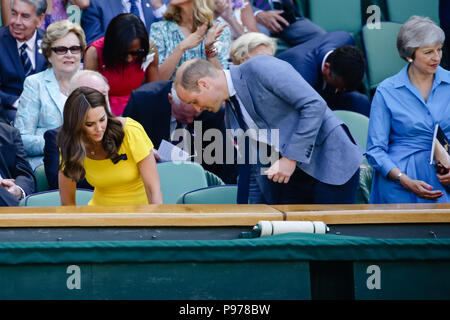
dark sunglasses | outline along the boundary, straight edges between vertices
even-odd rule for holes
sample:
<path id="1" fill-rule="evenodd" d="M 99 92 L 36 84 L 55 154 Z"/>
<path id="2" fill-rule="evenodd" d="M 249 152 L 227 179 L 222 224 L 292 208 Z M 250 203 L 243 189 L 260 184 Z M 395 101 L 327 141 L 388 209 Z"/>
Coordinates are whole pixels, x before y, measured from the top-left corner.
<path id="1" fill-rule="evenodd" d="M 68 47 L 63 46 L 59 46 L 57 47 L 52 47 L 51 50 L 55 52 L 58 55 L 63 55 L 67 53 L 69 51 L 73 54 L 77 54 L 81 52 L 82 47 L 80 46 L 72 46 L 68 48 Z"/>
<path id="2" fill-rule="evenodd" d="M 132 55 L 133 57 L 142 56 L 145 54 L 145 49 L 139 49 L 135 51 L 127 51 L 126 54 L 128 55 Z"/>

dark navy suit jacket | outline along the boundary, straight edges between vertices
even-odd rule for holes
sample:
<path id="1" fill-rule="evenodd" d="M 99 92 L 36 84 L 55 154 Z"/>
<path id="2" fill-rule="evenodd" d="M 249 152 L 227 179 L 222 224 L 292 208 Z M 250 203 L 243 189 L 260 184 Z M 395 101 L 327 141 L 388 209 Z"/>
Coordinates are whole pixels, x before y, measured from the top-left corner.
<path id="1" fill-rule="evenodd" d="M 6 108 L 10 108 L 19 97 L 23 90 L 23 85 L 25 78 L 24 68 L 17 48 L 17 43 L 15 39 L 11 34 L 9 30 L 9 26 L 0 28 L 0 98 L 3 104 Z M 36 46 L 36 50 L 35 61 L 36 61 L 34 73 L 41 72 L 47 68 L 47 63 L 45 58 L 39 51 L 38 46 Z M 42 39 L 44 32 L 40 29 L 37 30 L 36 42 Z"/>
<path id="2" fill-rule="evenodd" d="M 122 0 L 91 0 L 88 8 L 83 11 L 81 19 L 81 26 L 85 32 L 87 44 L 90 44 L 94 41 L 104 36 L 109 23 L 116 16 L 123 13 Z M 154 8 L 149 0 L 141 0 L 142 9 L 145 19 L 145 23 L 148 33 L 150 33 L 150 26 L 153 22 L 161 20 L 153 15 Z M 168 1 L 163 1 L 163 3 L 168 3 Z"/>
<path id="3" fill-rule="evenodd" d="M 322 97 L 327 103 L 332 110 L 341 109 L 353 111 L 369 116 L 370 112 L 370 100 L 365 94 L 355 91 L 340 93 L 335 93 L 334 88 L 330 87 L 324 89 L 324 82 L 322 72 L 322 63 L 324 58 L 327 53 L 342 46 L 349 45 L 356 45 L 353 38 L 347 31 L 338 31 L 328 33 L 291 48 L 276 56 L 280 59 L 289 62 L 302 76 Z"/>
<path id="4" fill-rule="evenodd" d="M 141 123 L 155 147 L 157 150 L 163 139 L 170 141 L 170 123 L 172 114 L 171 105 L 168 99 L 168 93 L 170 93 L 172 81 L 158 81 L 148 83 L 133 91 L 123 113 L 123 117 L 129 117 Z M 225 142 L 225 125 L 224 120 L 225 112 L 222 108 L 217 114 L 206 111 L 203 111 L 194 121 L 202 121 L 202 136 L 206 130 L 214 128 L 221 131 Z M 219 176 L 225 183 L 232 184 L 236 183 L 237 169 L 236 165 L 206 164 L 202 161 L 200 164 L 207 170 Z M 202 148 L 209 143 L 209 141 L 203 143 Z"/>
<path id="5" fill-rule="evenodd" d="M 19 130 L 1 121 L 0 122 L 0 172 L 3 179 L 15 179 L 15 184 L 21 187 L 27 196 L 35 191 L 35 178 L 31 167 L 25 158 L 26 156 L 20 134 Z M 0 187 L 1 191 L 0 192 L 0 205 L 17 205 L 16 200 Z"/>
<path id="6" fill-rule="evenodd" d="M 345 45 L 354 45 L 355 43 L 353 37 L 347 32 L 343 31 L 329 32 L 323 36 L 315 38 L 307 42 L 289 49 L 277 56 L 278 58 L 290 63 L 314 89 L 320 93 L 323 84 L 322 69 L 321 71 L 322 62 L 326 54 L 330 51 Z"/>

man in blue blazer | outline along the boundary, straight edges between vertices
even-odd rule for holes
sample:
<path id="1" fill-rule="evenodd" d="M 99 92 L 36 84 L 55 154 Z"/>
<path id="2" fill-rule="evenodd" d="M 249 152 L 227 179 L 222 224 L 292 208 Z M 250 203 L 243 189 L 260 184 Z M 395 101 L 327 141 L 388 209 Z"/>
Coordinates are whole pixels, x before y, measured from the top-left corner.
<path id="1" fill-rule="evenodd" d="M 370 111 L 370 101 L 368 96 L 357 91 L 362 85 L 362 80 L 364 76 L 365 64 L 363 56 L 359 49 L 354 46 L 354 39 L 348 32 L 342 31 L 336 31 L 318 37 L 300 45 L 291 48 L 278 55 L 277 58 L 289 62 L 302 76 L 324 99 L 332 110 L 348 110 L 360 113 L 369 117 Z"/>
<path id="2" fill-rule="evenodd" d="M 45 59 L 40 50 L 40 45 L 44 32 L 39 28 L 44 19 L 47 6 L 46 0 L 14 0 L 11 10 L 11 25 L 0 28 L 0 98 L 3 102 L 4 116 L 8 122 L 13 121 L 15 116 L 19 97 L 23 90 L 23 84 L 26 76 L 43 71 L 48 67 Z M 25 44 L 27 45 L 23 52 L 20 48 Z"/>
<path id="3" fill-rule="evenodd" d="M 250 134 L 250 129 L 260 133 L 257 137 L 249 134 L 250 140 L 257 139 L 258 143 L 271 145 L 272 149 L 279 152 L 278 160 L 271 162 L 270 168 L 261 170 L 260 164 L 251 164 L 248 188 L 250 203 L 353 203 L 355 194 L 359 181 L 359 166 L 362 162 L 362 149 L 357 144 L 346 127 L 327 106 L 325 102 L 291 65 L 279 59 L 265 55 L 259 55 L 238 66 L 231 66 L 229 70 L 217 70 L 209 62 L 199 59 L 189 60 L 178 69 L 175 80 L 175 86 L 180 99 L 200 110 L 207 110 L 217 112 L 226 100 L 226 120 L 227 128 L 242 129 Z M 243 185 L 239 184 L 239 193 L 244 192 Z M 272 131 L 278 132 L 278 139 L 273 134 L 267 135 Z M 266 136 L 260 134 L 266 129 Z"/>
<path id="4" fill-rule="evenodd" d="M 167 0 L 109 0 L 91 0 L 89 7 L 84 10 L 81 17 L 81 25 L 85 32 L 87 44 L 91 44 L 94 41 L 104 36 L 107 28 L 112 19 L 119 14 L 124 13 L 134 13 L 139 16 L 146 26 L 148 34 L 150 31 L 150 27 L 153 22 L 161 20 L 162 16 L 166 9 L 165 3 L 170 2 Z"/>
<path id="5" fill-rule="evenodd" d="M 26 156 L 19 131 L 2 120 L 0 120 L 0 206 L 17 206 L 20 200 L 27 195 L 32 194 L 35 190 L 35 178 L 32 170 L 25 158 Z"/>

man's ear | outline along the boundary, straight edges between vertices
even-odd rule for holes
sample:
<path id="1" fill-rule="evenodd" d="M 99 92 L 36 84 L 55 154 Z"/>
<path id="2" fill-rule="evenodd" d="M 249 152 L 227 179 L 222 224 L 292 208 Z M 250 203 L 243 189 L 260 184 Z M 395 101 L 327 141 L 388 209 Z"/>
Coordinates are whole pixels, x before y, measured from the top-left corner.
<path id="1" fill-rule="evenodd" d="M 206 79 L 202 78 L 197 81 L 197 84 L 200 89 L 201 88 L 209 89 L 210 88 L 210 84 L 209 83 Z"/>
<path id="2" fill-rule="evenodd" d="M 45 13 L 40 16 L 38 18 L 39 21 L 37 25 L 37 28 L 42 27 L 40 26 L 44 23 L 45 17 Z"/>
<path id="3" fill-rule="evenodd" d="M 325 62 L 324 65 L 322 72 L 325 75 L 329 75 L 330 73 L 330 64 L 329 62 Z"/>
<path id="4" fill-rule="evenodd" d="M 172 99 L 172 94 L 170 93 L 168 93 L 168 99 L 170 103 L 171 104 L 172 104 L 173 98 Z"/>

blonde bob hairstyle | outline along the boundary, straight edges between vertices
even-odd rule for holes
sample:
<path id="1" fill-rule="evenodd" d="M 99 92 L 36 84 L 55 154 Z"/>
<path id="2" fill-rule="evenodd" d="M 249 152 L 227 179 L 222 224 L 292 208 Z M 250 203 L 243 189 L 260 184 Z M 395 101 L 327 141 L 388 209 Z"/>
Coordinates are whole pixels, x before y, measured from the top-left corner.
<path id="1" fill-rule="evenodd" d="M 194 32 L 198 29 L 197 28 L 205 23 L 207 23 L 208 30 L 213 25 L 214 11 L 215 6 L 213 0 L 193 0 L 193 27 L 191 31 Z M 178 24 L 182 23 L 181 11 L 180 7 L 175 5 L 169 4 L 168 8 L 164 16 L 165 20 L 174 22 Z"/>
<path id="2" fill-rule="evenodd" d="M 51 56 L 52 52 L 51 48 L 53 43 L 58 40 L 64 37 L 71 32 L 75 34 L 79 40 L 81 48 L 81 55 L 85 51 L 86 45 L 85 34 L 83 30 L 79 24 L 70 22 L 69 20 L 62 20 L 53 23 L 49 25 L 44 36 L 42 40 L 41 47 L 42 53 L 47 60 Z"/>
<path id="3" fill-rule="evenodd" d="M 274 55 L 276 51 L 276 41 L 273 39 L 262 33 L 256 32 L 250 32 L 242 35 L 232 42 L 230 49 L 230 56 L 233 64 L 238 65 L 242 63 L 250 57 L 251 52 L 259 46 L 264 45 L 268 47 L 272 50 L 272 55 Z"/>

